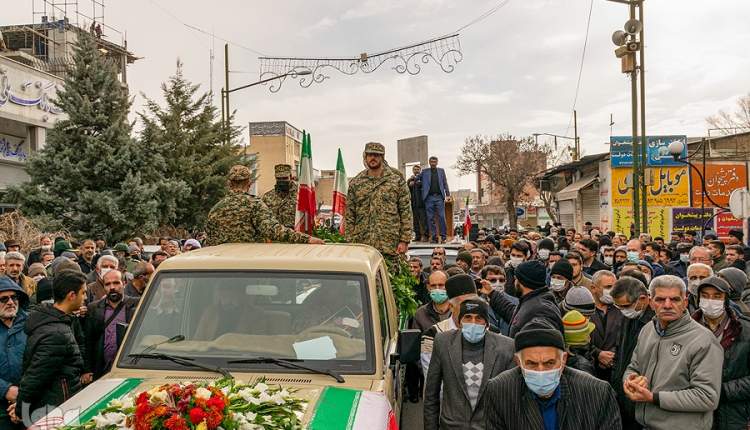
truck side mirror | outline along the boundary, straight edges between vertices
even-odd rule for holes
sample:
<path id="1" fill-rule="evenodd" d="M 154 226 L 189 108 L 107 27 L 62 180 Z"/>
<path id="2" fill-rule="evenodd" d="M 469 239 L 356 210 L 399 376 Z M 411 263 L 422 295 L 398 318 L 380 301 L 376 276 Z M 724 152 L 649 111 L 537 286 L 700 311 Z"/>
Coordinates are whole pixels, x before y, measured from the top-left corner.
<path id="1" fill-rule="evenodd" d="M 118 347 L 122 344 L 122 340 L 123 341 L 129 324 L 125 323 L 117 323 L 116 326 L 116 340 Z"/>
<path id="2" fill-rule="evenodd" d="M 399 353 L 399 361 L 403 364 L 419 362 L 420 356 L 420 345 L 421 331 L 417 329 L 406 329 L 400 331 L 397 348 Z"/>

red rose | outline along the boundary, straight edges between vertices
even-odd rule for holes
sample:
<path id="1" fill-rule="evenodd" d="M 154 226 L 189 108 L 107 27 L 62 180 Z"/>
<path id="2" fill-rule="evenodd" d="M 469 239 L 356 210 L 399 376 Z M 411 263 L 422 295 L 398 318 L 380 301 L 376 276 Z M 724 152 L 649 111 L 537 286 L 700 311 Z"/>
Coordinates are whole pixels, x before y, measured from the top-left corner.
<path id="1" fill-rule="evenodd" d="M 149 399 L 149 396 L 147 392 L 143 392 L 139 394 L 136 401 L 137 404 L 148 403 Z"/>
<path id="2" fill-rule="evenodd" d="M 218 411 L 223 411 L 225 407 L 225 403 L 224 400 L 218 397 L 211 397 L 206 403 L 208 407 L 214 409 Z"/>
<path id="3" fill-rule="evenodd" d="M 136 417 L 142 417 L 146 415 L 151 409 L 148 403 L 139 403 L 136 407 L 135 413 Z"/>
<path id="4" fill-rule="evenodd" d="M 222 422 L 224 417 L 218 410 L 212 409 L 209 413 L 206 420 L 207 426 L 210 430 L 216 429 Z"/>
<path id="5" fill-rule="evenodd" d="M 188 428 L 187 422 L 180 416 L 176 414 L 172 414 L 171 417 L 164 421 L 164 426 L 169 430 L 187 430 Z"/>
<path id="6" fill-rule="evenodd" d="M 200 408 L 196 407 L 191 409 L 189 413 L 190 421 L 195 425 L 199 424 L 200 423 L 206 418 L 206 414 L 204 410 Z"/>

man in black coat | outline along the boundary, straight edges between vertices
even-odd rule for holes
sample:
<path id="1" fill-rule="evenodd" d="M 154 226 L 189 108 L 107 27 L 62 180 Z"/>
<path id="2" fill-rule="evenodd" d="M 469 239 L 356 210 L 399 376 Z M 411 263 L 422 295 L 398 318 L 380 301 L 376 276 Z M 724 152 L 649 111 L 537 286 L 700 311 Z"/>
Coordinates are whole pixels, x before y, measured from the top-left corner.
<path id="1" fill-rule="evenodd" d="M 597 242 L 592 239 L 583 239 L 575 245 L 577 251 L 581 254 L 583 261 L 583 272 L 590 276 L 600 270 L 609 270 L 608 266 L 601 262 L 596 258 L 599 246 Z"/>
<path id="2" fill-rule="evenodd" d="M 485 410 L 486 424 L 484 428 L 495 430 L 541 430 L 552 428 L 563 430 L 618 430 L 622 428 L 615 394 L 609 384 L 594 377 L 566 366 L 567 355 L 562 334 L 545 319 L 535 318 L 523 327 L 514 339 L 515 355 L 518 367 L 504 372 L 490 380 L 486 392 L 486 404 L 493 405 Z"/>
<path id="3" fill-rule="evenodd" d="M 515 289 L 521 293 L 519 304 L 515 305 L 505 297 L 500 297 L 493 301 L 493 309 L 499 316 L 507 321 L 511 321 L 509 336 L 514 337 L 528 321 L 536 317 L 543 318 L 549 321 L 551 325 L 559 329 L 560 333 L 564 333 L 560 310 L 552 294 L 546 284 L 546 269 L 543 263 L 537 260 L 531 260 L 519 264 L 515 270 Z"/>
<path id="4" fill-rule="evenodd" d="M 119 347 L 116 328 L 118 323 L 129 324 L 135 312 L 138 302 L 138 298 L 124 296 L 124 283 L 122 277 L 122 273 L 117 270 L 113 270 L 106 273 L 102 278 L 106 293 L 105 297 L 90 304 L 86 322 L 85 338 L 87 343 L 87 361 L 94 378 L 99 378 L 110 370 Z"/>
<path id="5" fill-rule="evenodd" d="M 28 336 L 23 362 L 23 375 L 20 383 L 15 409 L 10 410 L 11 418 L 16 422 L 22 422 L 27 426 L 46 415 L 55 407 L 63 403 L 81 389 L 81 377 L 84 366 L 84 361 L 71 326 L 73 322 L 72 314 L 82 306 L 86 297 L 86 276 L 77 271 L 65 270 L 56 275 L 53 282 L 54 303 L 41 305 L 29 315 L 25 329 Z"/>
<path id="6" fill-rule="evenodd" d="M 408 179 L 407 184 L 410 191 L 411 201 L 411 205 L 413 216 L 413 226 L 415 237 L 415 241 L 427 241 L 429 238 L 429 232 L 427 226 L 426 210 L 422 194 L 421 166 L 417 164 L 412 167 L 413 171 L 413 175 Z"/>

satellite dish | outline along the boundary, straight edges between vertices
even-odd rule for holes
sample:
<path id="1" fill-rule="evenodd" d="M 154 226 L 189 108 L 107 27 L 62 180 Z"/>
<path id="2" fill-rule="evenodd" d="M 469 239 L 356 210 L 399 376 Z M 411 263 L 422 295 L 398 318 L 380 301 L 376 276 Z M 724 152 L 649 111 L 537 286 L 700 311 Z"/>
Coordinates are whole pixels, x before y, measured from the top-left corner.
<path id="1" fill-rule="evenodd" d="M 639 33 L 642 29 L 642 25 L 640 21 L 636 19 L 630 19 L 625 23 L 624 28 L 625 31 L 630 34 L 634 34 Z"/>
<path id="2" fill-rule="evenodd" d="M 612 42 L 617 46 L 624 46 L 627 41 L 628 37 L 628 33 L 622 30 L 616 30 L 612 35 Z"/>
<path id="3" fill-rule="evenodd" d="M 729 207 L 734 217 L 740 219 L 750 218 L 750 192 L 746 189 L 735 189 L 730 195 L 729 202 Z"/>

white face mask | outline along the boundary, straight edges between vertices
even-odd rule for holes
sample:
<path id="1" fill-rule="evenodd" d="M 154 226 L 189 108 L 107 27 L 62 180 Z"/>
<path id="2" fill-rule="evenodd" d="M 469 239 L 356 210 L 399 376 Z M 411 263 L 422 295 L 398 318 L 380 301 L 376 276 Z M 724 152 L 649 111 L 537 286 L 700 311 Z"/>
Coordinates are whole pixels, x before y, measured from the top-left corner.
<path id="1" fill-rule="evenodd" d="M 634 309 L 626 308 L 620 310 L 624 317 L 628 318 L 629 319 L 635 319 L 639 317 L 640 317 L 644 310 L 636 311 Z"/>
<path id="2" fill-rule="evenodd" d="M 607 288 L 609 289 L 603 289 L 602 291 L 602 295 L 600 299 L 601 302 L 605 304 L 611 304 L 613 303 L 613 299 L 611 295 L 611 292 L 612 288 Z"/>
<path id="3" fill-rule="evenodd" d="M 700 308 L 705 316 L 714 319 L 716 319 L 722 316 L 724 312 L 724 300 L 719 300 L 707 299 L 701 298 L 699 304 Z"/>
<path id="4" fill-rule="evenodd" d="M 100 278 L 104 278 L 106 274 L 115 269 L 105 268 L 101 268 L 100 271 Z"/>
<path id="5" fill-rule="evenodd" d="M 696 279 L 692 280 L 688 280 L 688 291 L 693 295 L 697 295 L 697 290 L 699 286 L 702 279 Z"/>
<path id="6" fill-rule="evenodd" d="M 565 290 L 566 285 L 567 281 L 563 279 L 550 278 L 550 287 L 553 291 L 560 292 L 564 290 Z"/>
<path id="7" fill-rule="evenodd" d="M 603 261 L 606 265 L 611 266 L 613 265 L 613 257 L 611 256 L 607 256 L 603 258 Z"/>
<path id="8" fill-rule="evenodd" d="M 689 258 L 689 254 L 680 254 L 680 256 L 679 258 L 681 262 L 688 263 L 690 259 Z"/>
<path id="9" fill-rule="evenodd" d="M 540 249 L 538 252 L 538 254 L 539 258 L 543 260 L 547 260 L 550 254 L 550 251 L 547 249 Z"/>
<path id="10" fill-rule="evenodd" d="M 511 266 L 515 268 L 523 262 L 523 259 L 524 258 L 511 256 L 510 258 L 510 262 Z"/>

